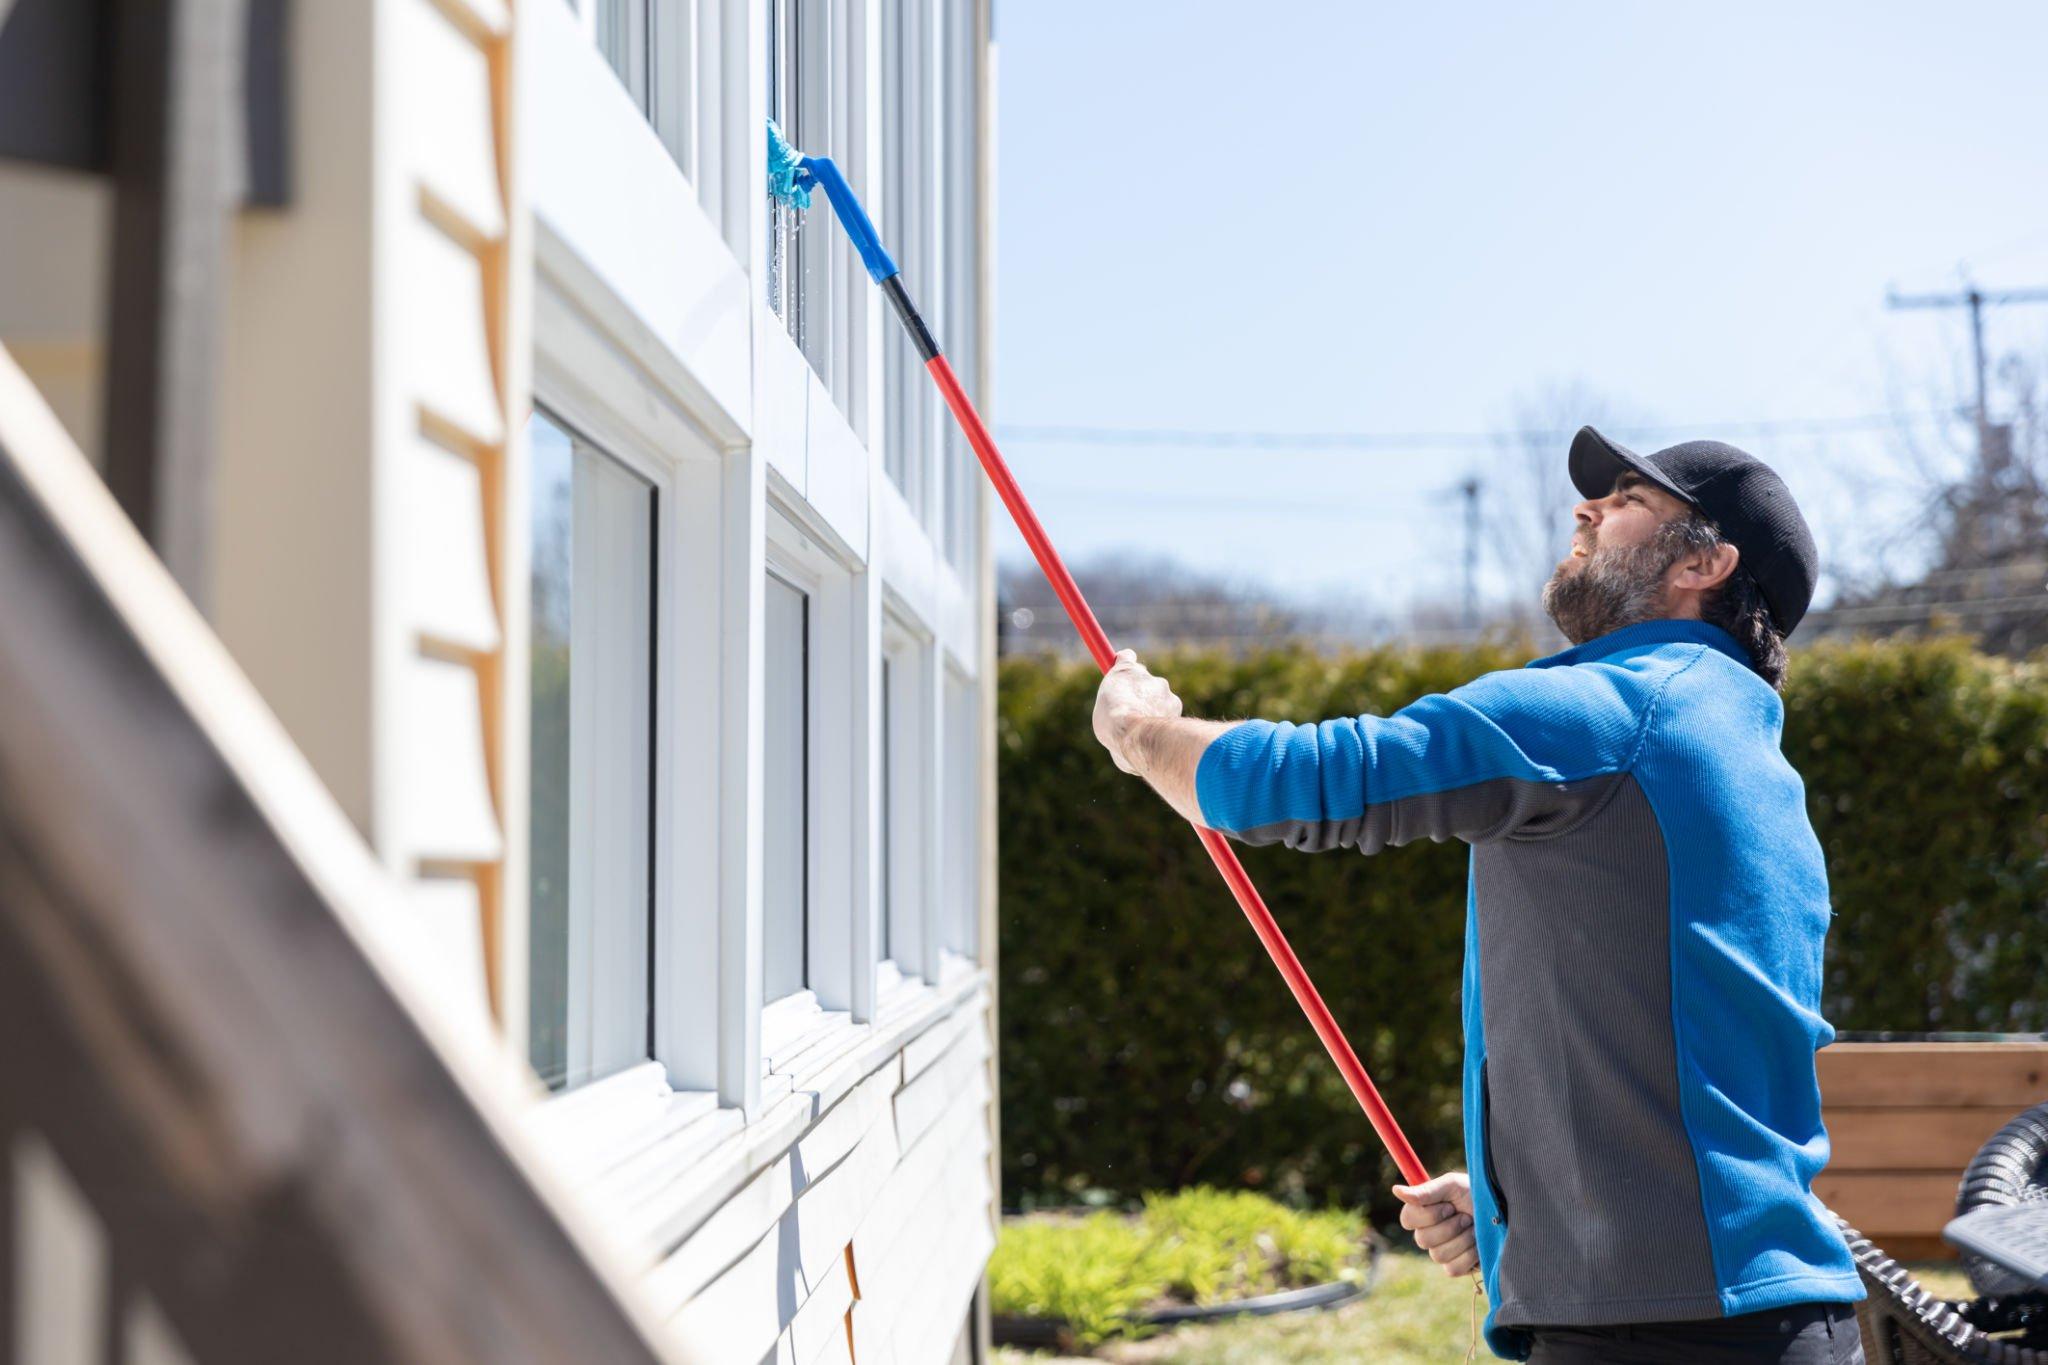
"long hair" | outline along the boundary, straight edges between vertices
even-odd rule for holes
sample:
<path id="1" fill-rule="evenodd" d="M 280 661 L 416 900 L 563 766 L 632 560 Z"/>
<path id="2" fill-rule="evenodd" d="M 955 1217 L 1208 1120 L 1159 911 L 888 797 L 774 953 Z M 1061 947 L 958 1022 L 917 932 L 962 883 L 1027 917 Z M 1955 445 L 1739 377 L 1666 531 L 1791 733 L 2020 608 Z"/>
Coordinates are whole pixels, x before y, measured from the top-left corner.
<path id="1" fill-rule="evenodd" d="M 1745 648 L 1754 670 L 1775 690 L 1782 691 L 1787 662 L 1783 635 L 1776 629 L 1759 586 L 1747 567 L 1738 560 L 1735 570 L 1724 583 L 1701 600 L 1701 618 L 1727 631 Z M 1682 554 L 1711 551 L 1728 542 L 1714 522 L 1696 509 L 1689 509 L 1660 528 L 1659 538 L 1673 552 L 1671 562 Z"/>

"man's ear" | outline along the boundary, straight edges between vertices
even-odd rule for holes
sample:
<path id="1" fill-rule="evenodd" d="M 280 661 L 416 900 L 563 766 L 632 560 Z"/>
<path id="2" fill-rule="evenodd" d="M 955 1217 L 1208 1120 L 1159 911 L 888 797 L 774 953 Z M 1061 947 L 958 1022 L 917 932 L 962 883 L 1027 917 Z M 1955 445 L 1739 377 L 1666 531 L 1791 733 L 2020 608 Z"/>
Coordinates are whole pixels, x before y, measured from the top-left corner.
<path id="1" fill-rule="evenodd" d="M 1710 550 L 1701 551 L 1682 558 L 1674 567 L 1673 587 L 1703 591 L 1708 591 L 1718 587 L 1732 575 L 1739 563 L 1739 550 L 1732 544 L 1723 542 Z"/>

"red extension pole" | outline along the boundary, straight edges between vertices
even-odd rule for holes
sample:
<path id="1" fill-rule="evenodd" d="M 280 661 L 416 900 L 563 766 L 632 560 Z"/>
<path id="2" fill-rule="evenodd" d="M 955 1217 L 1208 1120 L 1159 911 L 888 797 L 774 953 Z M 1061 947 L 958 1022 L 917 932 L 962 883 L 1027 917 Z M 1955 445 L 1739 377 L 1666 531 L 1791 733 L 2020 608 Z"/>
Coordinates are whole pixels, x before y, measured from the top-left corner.
<path id="1" fill-rule="evenodd" d="M 767 128 L 770 190 L 780 199 L 808 206 L 808 194 L 797 201 L 795 189 L 824 188 L 870 275 L 896 311 L 918 353 L 1098 667 L 1106 673 L 1114 664 L 1115 650 L 1022 493 L 993 440 L 907 292 L 900 273 L 843 175 L 829 158 L 800 157 L 771 121 Z M 1422 1184 L 1429 1176 L 1223 835 L 1198 826 L 1202 842 L 1407 1183 Z"/>
<path id="2" fill-rule="evenodd" d="M 1201 841 L 1407 1183 L 1422 1184 L 1429 1176 L 1223 834 L 1197 826 Z M 1098 667 L 1106 673 L 1116 660 L 1114 648 L 1031 508 L 981 419 L 943 354 L 933 354 L 925 365 Z"/>

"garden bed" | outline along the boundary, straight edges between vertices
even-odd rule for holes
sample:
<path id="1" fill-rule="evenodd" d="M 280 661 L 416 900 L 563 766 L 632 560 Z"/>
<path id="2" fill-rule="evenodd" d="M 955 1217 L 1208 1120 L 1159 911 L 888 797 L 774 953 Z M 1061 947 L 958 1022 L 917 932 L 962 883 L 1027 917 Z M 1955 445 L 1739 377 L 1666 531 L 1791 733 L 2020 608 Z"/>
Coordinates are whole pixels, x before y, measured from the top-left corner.
<path id="1" fill-rule="evenodd" d="M 1378 1247 L 1362 1216 L 1345 1210 L 1300 1212 L 1256 1194 L 1197 1188 L 1170 1195 L 1148 1196 L 1141 1211 L 1033 1214 L 1007 1222 L 988 1271 L 998 1341 L 1074 1350 L 1190 1322 L 1247 1314 L 1262 1315 L 1333 1307 L 1359 1297 L 1369 1287 Z"/>

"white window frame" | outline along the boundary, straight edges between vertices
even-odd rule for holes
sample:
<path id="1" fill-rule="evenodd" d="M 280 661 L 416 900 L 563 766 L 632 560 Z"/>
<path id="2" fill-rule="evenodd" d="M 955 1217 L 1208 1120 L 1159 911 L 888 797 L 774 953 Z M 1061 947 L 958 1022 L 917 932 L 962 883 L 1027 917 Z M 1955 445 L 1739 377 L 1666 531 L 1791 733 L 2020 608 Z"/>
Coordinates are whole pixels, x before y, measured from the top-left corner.
<path id="1" fill-rule="evenodd" d="M 808 0 L 760 0 L 764 31 L 762 40 L 764 99 L 767 115 L 796 147 L 815 146 L 829 110 L 829 99 L 817 99 L 827 92 L 820 82 L 805 80 L 812 67 L 830 67 L 830 52 L 824 61 L 813 60 L 819 32 Z M 769 198 L 766 203 L 766 235 L 762 287 L 769 309 L 781 322 L 807 360 L 824 377 L 830 366 L 815 359 L 814 344 L 823 340 L 810 334 L 814 310 L 821 320 L 830 299 L 815 299 L 807 288 L 804 267 L 810 238 L 798 236 L 799 210 Z"/>
<path id="2" fill-rule="evenodd" d="M 973 53 L 978 31 L 977 6 L 970 0 L 877 0 L 881 13 L 877 42 L 881 48 L 883 179 L 880 226 L 904 272 L 904 283 L 974 398 L 980 347 L 973 306 L 980 290 L 978 146 L 980 115 Z M 880 441 L 887 473 L 956 574 L 978 573 L 980 472 L 974 454 L 933 389 L 906 337 L 885 320 Z"/>
<path id="3" fill-rule="evenodd" d="M 881 13 L 878 34 L 882 113 L 883 192 L 880 198 L 879 228 L 902 270 L 905 288 L 938 329 L 934 332 L 944 344 L 942 299 L 929 296 L 935 269 L 933 119 L 933 0 L 877 0 Z M 922 525 L 930 527 L 937 502 L 934 446 L 939 433 L 940 406 L 909 339 L 891 321 L 885 320 L 882 443 L 885 468 Z"/>
<path id="4" fill-rule="evenodd" d="M 677 689 L 668 685 L 676 660 L 674 615 L 677 580 L 674 554 L 677 480 L 674 465 L 652 454 L 631 432 L 568 388 L 558 391 L 537 382 L 536 410 L 573 439 L 580 439 L 649 485 L 654 495 L 653 676 L 650 722 L 653 751 L 649 799 L 652 806 L 649 914 L 655 949 L 650 958 L 647 987 L 654 1024 L 653 1058 L 658 1058 L 666 992 L 660 944 L 675 935 L 673 876 L 673 746 L 665 741 L 676 723 L 675 704 Z M 580 995 L 576 935 L 569 942 L 569 1008 L 572 1061 L 576 1051 L 574 1030 Z M 574 1092 L 602 1076 L 573 1083 L 567 1089 Z M 569 781 L 574 788 L 579 776 L 573 756 Z M 578 822 L 571 806 L 572 849 Z M 576 695 L 572 687 L 572 728 L 575 721 Z M 586 1053 L 595 1045 L 593 1039 L 584 1039 Z"/>
<path id="5" fill-rule="evenodd" d="M 631 446 L 671 464 L 677 485 L 660 496 L 674 526 L 662 532 L 659 762 L 673 772 L 660 852 L 656 962 L 656 1060 L 674 1090 L 708 1091 L 752 1120 L 832 1047 L 831 1030 L 901 1025 L 944 1000 L 937 890 L 927 898 L 923 956 L 882 1005 L 877 950 L 875 751 L 883 602 L 920 641 L 928 696 L 942 697 L 943 668 L 979 675 L 983 610 L 975 554 L 948 551 L 942 499 L 980 481 L 943 477 L 942 408 L 916 365 L 903 376 L 922 415 L 914 509 L 883 470 L 883 339 L 896 331 L 826 207 L 815 209 L 814 234 L 834 244 L 832 361 L 822 381 L 766 306 L 766 202 L 760 168 L 765 22 L 760 0 L 650 0 L 654 115 L 637 106 L 584 27 L 592 0 L 521 5 L 522 173 L 534 220 L 537 387 L 557 413 L 611 453 Z M 838 739 L 845 839 L 812 825 L 846 862 L 841 873 L 812 868 L 841 904 L 812 903 L 812 1012 L 790 1021 L 767 1017 L 758 986 L 763 936 L 760 859 L 762 571 L 790 546 L 792 530 L 817 553 L 824 600 L 813 596 L 813 706 L 846 707 L 841 721 L 813 717 L 813 793 L 824 792 L 818 743 Z M 873 213 L 882 205 L 881 0 L 832 0 L 832 131 L 805 149 L 832 154 Z M 945 279 L 936 188 L 920 246 L 912 224 L 875 214 L 892 251 L 930 279 Z M 925 286 L 918 302 L 943 320 L 957 365 L 974 366 L 972 319 Z M 942 706 L 929 705 L 930 800 L 939 801 Z M 844 630 L 845 664 L 825 673 L 822 632 Z M 956 0 L 909 0 L 928 16 L 935 2 L 978 26 L 977 10 Z M 662 19 L 692 9 L 687 40 L 668 41 Z M 941 59 L 935 21 L 923 48 L 932 72 Z M 684 62 L 691 81 L 663 81 L 662 62 Z M 687 108 L 662 110 L 663 95 L 687 90 Z M 976 308 L 984 283 L 958 281 Z M 928 76 L 919 96 L 939 99 Z M 937 168 L 929 147 L 916 164 Z"/>
<path id="6" fill-rule="evenodd" d="M 657 502 L 654 792 L 657 812 L 655 852 L 654 1055 L 677 1090 L 720 1089 L 724 1024 L 717 953 L 722 928 L 721 805 L 715 783 L 679 780 L 679 774 L 718 773 L 726 685 L 721 658 L 700 642 L 718 639 L 724 610 L 716 586 L 733 547 L 727 542 L 726 487 L 734 472 L 717 439 L 690 421 L 678 404 L 650 385 L 646 374 L 579 302 L 580 278 L 550 266 L 556 251 L 543 233 L 535 291 L 534 389 L 540 403 L 559 420 L 654 484 Z"/>
<path id="7" fill-rule="evenodd" d="M 819 792 L 815 790 L 811 763 L 818 681 L 811 652 L 813 614 L 820 585 L 807 575 L 792 574 L 772 562 L 764 568 L 763 774 L 763 947 L 761 981 L 764 1011 L 774 1013 L 793 997 L 815 998 L 811 992 L 810 923 L 813 895 L 813 848 Z M 794 935 L 795 962 L 777 962 L 776 910 L 769 895 L 779 877 L 769 848 L 780 825 L 796 824 L 802 837 L 791 842 L 798 865 L 794 882 L 797 916 Z M 794 665 L 800 677 L 778 677 L 774 665 L 775 599 L 793 596 L 797 611 Z M 783 801 L 774 800 L 778 764 L 768 760 L 777 748 L 786 745 L 794 750 L 796 790 Z M 794 974 L 795 989 L 778 993 L 774 978 Z M 795 692 L 795 714 L 786 706 Z M 788 726 L 795 734 L 777 733 Z"/>
<path id="8" fill-rule="evenodd" d="M 605 53 L 607 65 L 611 66 L 637 107 L 651 117 L 654 79 L 652 56 L 657 0 L 582 0 L 582 16 L 593 42 L 597 42 L 602 53 L 601 12 L 616 3 L 623 12 L 625 31 L 622 40 L 626 70 L 612 64 L 609 53 Z"/>
<path id="9" fill-rule="evenodd" d="M 942 15 L 934 74 L 934 101 L 944 108 L 937 132 L 941 180 L 935 205 L 942 284 L 938 312 L 939 336 L 968 394 L 979 403 L 980 340 L 975 326 L 974 301 L 981 285 L 977 168 L 980 122 L 978 71 L 974 57 L 978 25 L 976 0 L 937 0 Z M 942 412 L 941 464 L 945 510 L 937 534 L 948 561 L 961 574 L 977 573 L 979 544 L 978 492 L 981 474 L 971 447 L 949 417 Z"/>
<path id="10" fill-rule="evenodd" d="M 762 574 L 772 573 L 804 592 L 808 599 L 808 722 L 806 842 L 808 871 L 804 989 L 760 1005 L 760 1053 L 763 1073 L 777 1072 L 792 1048 L 805 1044 L 817 1030 L 850 1022 L 856 991 L 855 932 L 855 841 L 860 831 L 856 819 L 855 744 L 863 689 L 854 687 L 856 578 L 825 532 L 808 518 L 800 500 L 779 487 L 771 498 L 766 521 Z M 759 991 L 763 972 L 752 975 Z"/>
<path id="11" fill-rule="evenodd" d="M 980 790 L 979 695 L 975 680 L 950 663 L 943 671 L 941 729 L 944 736 L 941 761 L 942 783 L 947 795 L 940 838 L 943 848 L 940 895 L 941 947 L 943 953 L 967 962 L 978 958 L 980 830 L 977 805 Z M 942 976 L 951 973 L 952 963 L 942 966 Z"/>
<path id="12" fill-rule="evenodd" d="M 800 238 L 792 233 L 793 212 L 769 201 L 762 187 L 764 226 L 759 286 L 762 299 L 792 337 L 802 335 L 799 351 L 849 425 L 865 438 L 871 400 L 868 381 L 877 304 L 850 243 L 819 194 Z M 763 103 L 769 117 L 776 118 L 794 145 L 832 157 L 858 196 L 868 196 L 869 121 L 865 113 L 871 48 L 869 7 L 850 5 L 841 0 L 759 0 L 763 17 L 763 84 L 771 75 L 780 99 Z M 790 25 L 789 50 L 796 54 L 796 71 L 789 72 L 777 25 Z M 789 259 L 779 262 L 776 251 L 787 249 Z"/>
<path id="13" fill-rule="evenodd" d="M 933 647 L 929 634 L 910 624 L 899 609 L 885 609 L 881 652 L 891 665 L 886 742 L 889 747 L 889 791 L 878 809 L 878 848 L 887 848 L 882 860 L 890 885 L 878 886 L 877 942 L 878 994 L 887 997 L 902 981 L 926 979 L 930 849 L 936 804 L 931 780 L 929 662 Z"/>

